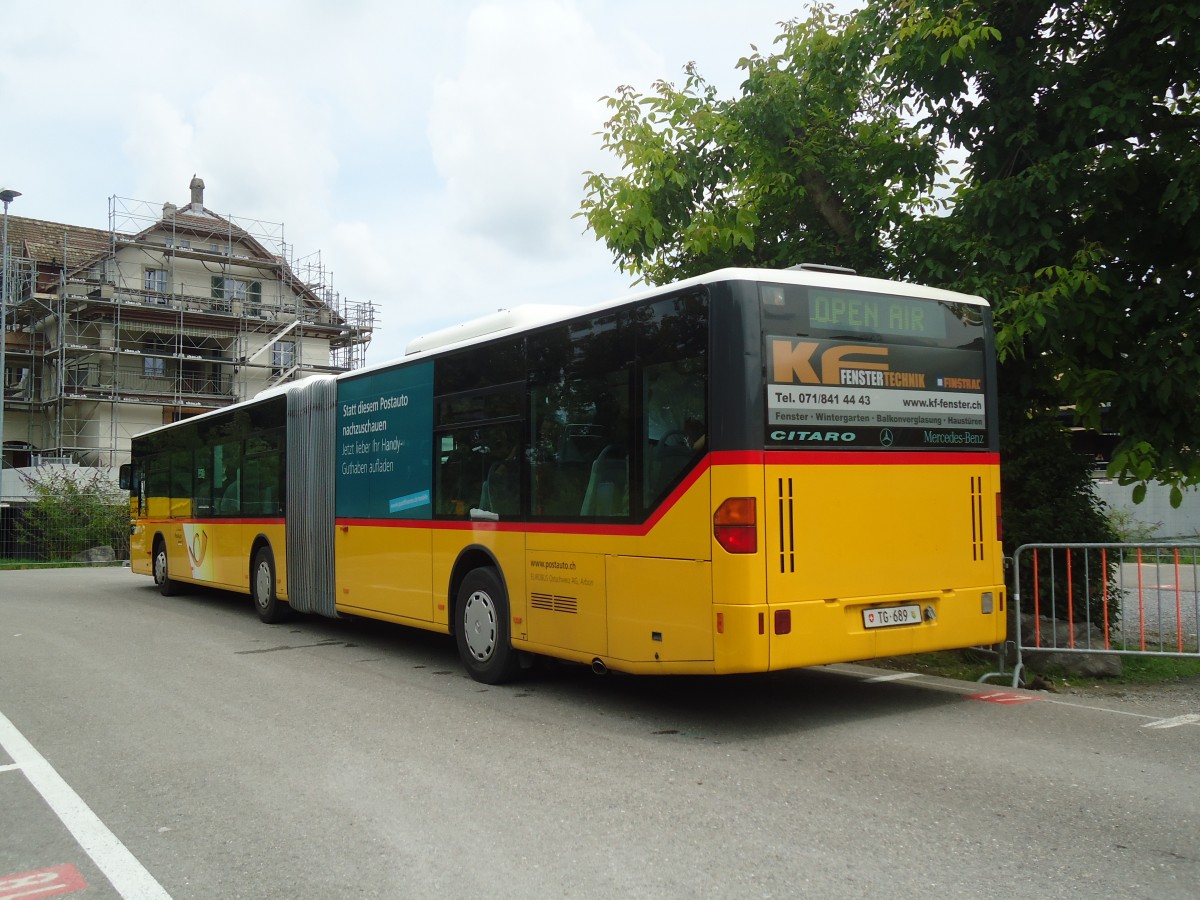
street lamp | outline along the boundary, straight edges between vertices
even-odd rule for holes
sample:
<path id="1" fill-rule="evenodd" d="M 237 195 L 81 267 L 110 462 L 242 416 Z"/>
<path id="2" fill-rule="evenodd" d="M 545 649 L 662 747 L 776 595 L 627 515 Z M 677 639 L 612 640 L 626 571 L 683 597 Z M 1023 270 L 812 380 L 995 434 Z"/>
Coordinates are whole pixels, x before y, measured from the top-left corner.
<path id="1" fill-rule="evenodd" d="M 8 214 L 9 204 L 17 197 L 21 196 L 21 192 L 10 189 L 1 189 L 0 200 L 3 204 L 3 215 L 2 238 L 0 245 L 2 249 L 2 282 L 0 282 L 0 503 L 4 497 L 4 441 L 5 393 L 7 380 L 6 363 L 8 299 L 10 282 L 10 259 L 11 255 L 8 239 Z"/>

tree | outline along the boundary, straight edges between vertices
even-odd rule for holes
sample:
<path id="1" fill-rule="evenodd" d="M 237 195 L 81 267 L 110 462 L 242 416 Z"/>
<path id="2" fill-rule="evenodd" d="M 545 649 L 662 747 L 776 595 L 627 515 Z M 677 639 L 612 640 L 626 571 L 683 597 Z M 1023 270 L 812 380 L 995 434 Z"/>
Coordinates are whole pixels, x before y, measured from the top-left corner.
<path id="1" fill-rule="evenodd" d="M 806 21 L 785 24 L 774 55 L 754 54 L 737 64 L 747 73 L 740 98 L 722 101 L 691 66 L 682 90 L 661 81 L 649 97 L 626 87 L 607 100 L 614 113 L 601 137 L 625 166 L 618 177 L 589 173 L 581 213 L 623 269 L 653 284 L 729 264 L 789 265 L 799 261 L 839 262 L 865 273 L 904 278 L 985 295 L 994 303 L 1008 399 L 1031 410 L 1042 401 L 1072 407 L 1083 423 L 1121 431 L 1111 469 L 1126 482 L 1157 479 L 1175 488 L 1200 482 L 1200 310 L 1196 303 L 1200 234 L 1200 173 L 1195 60 L 1200 57 L 1200 1 L 1140 5 L 1120 0 L 976 0 L 872 0 L 860 14 L 840 16 L 817 4 Z M 953 179 L 945 165 L 959 159 Z"/>
<path id="2" fill-rule="evenodd" d="M 654 285 L 728 265 L 788 266 L 801 262 L 835 262 L 879 275 L 894 267 L 894 240 L 929 199 L 941 169 L 936 149 L 889 104 L 881 91 L 865 29 L 851 16 L 835 15 L 828 5 L 815 5 L 808 20 L 784 24 L 776 54 L 754 53 L 737 64 L 747 74 L 740 99 L 723 100 L 691 64 L 682 88 L 661 80 L 647 96 L 626 85 L 605 100 L 613 113 L 602 134 L 603 145 L 622 160 L 624 173 L 614 176 L 589 172 L 581 212 L 591 230 L 610 247 L 620 268 Z"/>
<path id="3" fill-rule="evenodd" d="M 1121 435 L 1111 467 L 1125 482 L 1141 481 L 1134 498 L 1140 499 L 1149 478 L 1173 485 L 1172 503 L 1179 504 L 1181 486 L 1200 483 L 1200 307 L 1196 305 L 1200 257 L 1200 152 L 1196 60 L 1200 58 L 1200 2 L 1134 3 L 1121 0 L 928 2 L 872 3 L 862 22 L 874 29 L 887 96 L 921 110 L 920 127 L 964 156 L 964 167 L 947 217 L 924 219 L 902 236 L 906 276 L 984 294 L 996 302 L 1001 355 L 1047 371 L 1065 403 L 1089 426 L 1117 426 Z"/>

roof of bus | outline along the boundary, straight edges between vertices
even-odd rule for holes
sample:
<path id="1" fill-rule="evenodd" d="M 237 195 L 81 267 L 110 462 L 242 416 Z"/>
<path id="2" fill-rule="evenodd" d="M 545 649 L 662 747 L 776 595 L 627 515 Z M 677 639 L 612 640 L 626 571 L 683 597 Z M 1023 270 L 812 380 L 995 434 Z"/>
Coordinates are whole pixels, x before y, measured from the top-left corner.
<path id="1" fill-rule="evenodd" d="M 328 378 L 344 379 L 389 368 L 403 362 L 410 362 L 452 349 L 458 349 L 531 328 L 598 312 L 691 287 L 729 281 L 756 281 L 887 294 L 940 301 L 987 306 L 987 301 L 981 297 L 915 284 L 855 275 L 844 272 L 805 268 L 775 269 L 749 268 L 725 268 L 692 278 L 637 292 L 589 306 L 550 305 L 521 305 L 415 338 L 409 344 L 405 356 L 337 375 L 316 375 L 265 389 L 237 406 L 288 393 L 315 379 Z M 232 407 L 223 407 L 164 426 L 148 429 L 144 434 L 216 415 Z"/>
<path id="2" fill-rule="evenodd" d="M 911 283 L 892 281 L 850 274 L 849 270 L 837 271 L 796 267 L 789 269 L 725 268 L 692 278 L 637 292 L 589 306 L 518 306 L 414 338 L 407 346 L 405 356 L 348 373 L 341 377 L 392 366 L 401 361 L 410 361 L 437 352 L 464 347 L 527 329 L 597 312 L 690 287 L 728 281 L 754 281 L 789 284 L 823 288 L 846 289 L 941 301 L 987 306 L 987 301 L 981 297 Z"/>

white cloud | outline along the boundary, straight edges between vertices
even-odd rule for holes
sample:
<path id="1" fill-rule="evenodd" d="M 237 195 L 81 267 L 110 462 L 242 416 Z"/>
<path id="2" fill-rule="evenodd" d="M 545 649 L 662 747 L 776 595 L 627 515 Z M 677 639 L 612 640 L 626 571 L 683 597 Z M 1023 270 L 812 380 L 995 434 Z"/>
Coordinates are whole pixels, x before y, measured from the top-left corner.
<path id="1" fill-rule="evenodd" d="M 328 208 L 332 182 L 337 173 L 337 160 L 330 140 L 329 115 L 321 99 L 279 90 L 270 80 L 258 73 L 226 76 L 206 92 L 195 105 L 196 149 L 206 170 L 205 181 L 213 187 L 211 209 L 230 209 L 236 197 L 243 214 L 283 221 L 321 221 Z"/>
<path id="2" fill-rule="evenodd" d="M 125 127 L 123 150 L 136 178 L 133 188 L 137 198 L 177 202 L 181 190 L 180 173 L 195 162 L 194 141 L 194 127 L 186 119 L 183 113 L 159 92 L 139 94 L 129 106 L 129 113 Z"/>
<path id="3" fill-rule="evenodd" d="M 568 251 L 579 231 L 569 218 L 578 208 L 586 161 L 598 159 L 596 132 L 604 116 L 597 102 L 611 68 L 611 54 L 573 4 L 551 0 L 524 0 L 514 3 L 488 3 L 475 8 L 467 22 L 464 63 L 459 71 L 436 82 L 429 131 L 435 164 L 444 179 L 453 223 L 468 233 L 483 236 L 524 257 L 553 257 Z"/>

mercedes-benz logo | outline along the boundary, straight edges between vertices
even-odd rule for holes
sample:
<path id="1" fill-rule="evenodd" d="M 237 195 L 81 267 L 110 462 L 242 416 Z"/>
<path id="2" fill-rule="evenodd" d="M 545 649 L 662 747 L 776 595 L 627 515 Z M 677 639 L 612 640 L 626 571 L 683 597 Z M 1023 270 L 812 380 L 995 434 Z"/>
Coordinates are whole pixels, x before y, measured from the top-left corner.
<path id="1" fill-rule="evenodd" d="M 883 447 L 889 447 L 893 445 L 895 439 L 893 432 L 889 429 L 885 428 L 880 433 L 880 441 Z"/>

